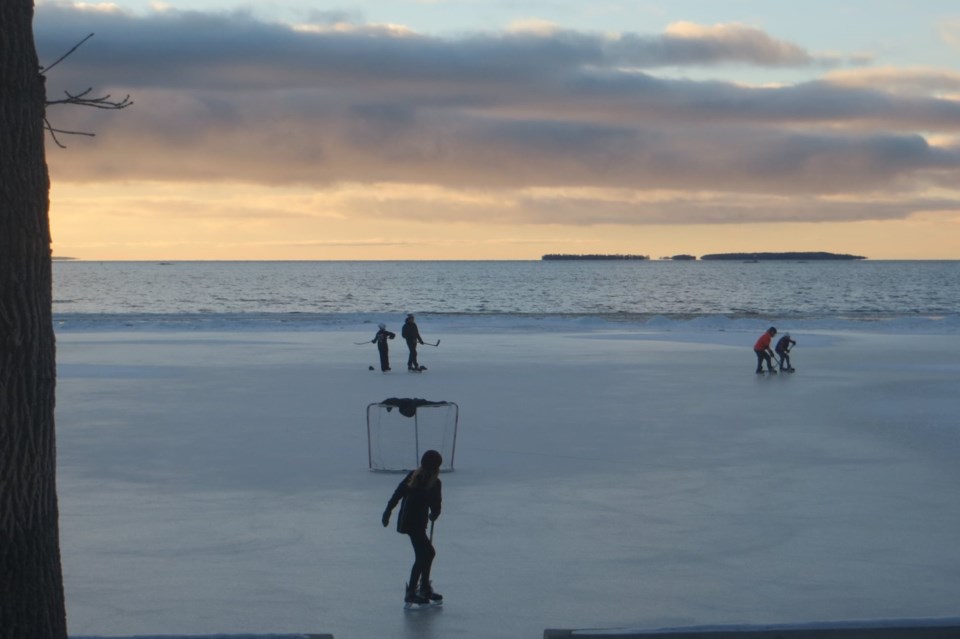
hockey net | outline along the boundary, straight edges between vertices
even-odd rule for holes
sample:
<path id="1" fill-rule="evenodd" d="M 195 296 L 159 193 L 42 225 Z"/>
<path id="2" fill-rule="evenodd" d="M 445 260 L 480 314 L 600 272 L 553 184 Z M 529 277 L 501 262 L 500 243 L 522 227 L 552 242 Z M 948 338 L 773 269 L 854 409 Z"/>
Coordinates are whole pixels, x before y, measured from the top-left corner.
<path id="1" fill-rule="evenodd" d="M 390 398 L 367 406 L 367 423 L 369 468 L 375 471 L 400 472 L 415 469 L 419 464 L 420 458 L 425 451 L 433 449 L 441 453 L 443 460 L 441 471 L 453 471 L 459 412 L 457 404 L 445 401 L 435 402 L 419 399 Z"/>

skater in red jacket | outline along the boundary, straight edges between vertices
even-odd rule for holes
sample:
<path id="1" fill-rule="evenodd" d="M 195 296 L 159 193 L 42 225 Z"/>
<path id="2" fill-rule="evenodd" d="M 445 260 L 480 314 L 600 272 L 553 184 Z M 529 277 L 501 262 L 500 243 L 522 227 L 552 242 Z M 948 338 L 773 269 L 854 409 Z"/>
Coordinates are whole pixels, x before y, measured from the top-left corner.
<path id="1" fill-rule="evenodd" d="M 763 374 L 763 363 L 766 362 L 768 372 L 774 374 L 777 372 L 773 365 L 772 360 L 773 352 L 770 347 L 771 341 L 777 333 L 777 329 L 771 326 L 768 330 L 764 332 L 756 342 L 754 346 L 754 351 L 757 358 L 757 363 L 756 374 Z"/>

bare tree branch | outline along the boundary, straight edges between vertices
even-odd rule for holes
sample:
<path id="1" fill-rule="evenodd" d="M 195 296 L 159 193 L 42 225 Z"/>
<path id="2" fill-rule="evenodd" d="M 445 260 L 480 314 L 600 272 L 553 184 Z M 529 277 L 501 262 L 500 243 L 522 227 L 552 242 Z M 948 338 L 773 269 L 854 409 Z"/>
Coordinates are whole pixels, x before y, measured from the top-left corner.
<path id="1" fill-rule="evenodd" d="M 82 106 L 106 110 L 118 110 L 123 109 L 133 104 L 128 93 L 122 100 L 111 99 L 111 94 L 96 97 L 88 97 L 94 89 L 89 88 L 79 93 L 72 93 L 64 90 L 65 98 L 44 101 L 47 107 L 62 104 Z M 94 137 L 93 133 L 57 129 L 50 124 L 49 120 L 45 116 L 44 121 L 44 128 L 49 131 L 54 142 L 61 148 L 67 148 L 58 139 L 57 134 L 70 135 L 79 135 Z M 95 34 L 91 33 L 83 39 L 48 67 L 40 67 L 41 74 L 45 76 L 50 70 L 72 54 Z"/>
<path id="2" fill-rule="evenodd" d="M 62 143 L 61 143 L 57 136 L 58 133 L 68 135 L 78 135 L 91 137 L 95 137 L 94 133 L 66 130 L 54 128 L 46 117 L 44 119 L 44 129 L 50 132 L 51 137 L 57 146 L 61 148 L 68 148 Z"/>
<path id="3" fill-rule="evenodd" d="M 78 94 L 72 94 L 68 91 L 63 91 L 67 98 L 56 100 L 47 100 L 46 105 L 70 104 L 86 106 L 103 109 L 116 110 L 125 108 L 133 104 L 128 93 L 122 100 L 112 100 L 110 94 L 96 98 L 90 98 L 84 97 L 92 93 L 92 87 L 88 89 Z"/>
<path id="4" fill-rule="evenodd" d="M 46 67 L 40 67 L 43 73 L 46 74 L 51 69 L 57 65 L 66 58 L 68 57 L 88 40 L 96 34 L 91 33 L 83 39 L 77 44 L 67 52 L 50 65 Z"/>

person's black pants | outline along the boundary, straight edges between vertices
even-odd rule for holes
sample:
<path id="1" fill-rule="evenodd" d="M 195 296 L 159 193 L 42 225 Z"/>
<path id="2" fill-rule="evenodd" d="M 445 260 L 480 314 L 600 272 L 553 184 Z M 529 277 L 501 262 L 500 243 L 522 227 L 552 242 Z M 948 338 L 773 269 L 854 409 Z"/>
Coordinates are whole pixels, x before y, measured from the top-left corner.
<path id="1" fill-rule="evenodd" d="M 386 372 L 384 371 L 390 370 L 388 348 L 386 345 L 378 347 L 380 359 L 380 363 L 381 371 Z"/>
<path id="2" fill-rule="evenodd" d="M 789 354 L 785 351 L 777 351 L 777 354 L 780 358 L 780 370 L 788 369 L 792 368 L 790 361 Z"/>
<path id="3" fill-rule="evenodd" d="M 773 370 L 772 362 L 769 353 L 765 350 L 754 350 L 757 357 L 757 373 L 762 372 L 763 367 L 763 363 L 766 362 L 768 370 Z"/>
<path id="4" fill-rule="evenodd" d="M 415 553 L 415 560 L 411 570 L 410 577 L 408 584 L 411 589 L 416 589 L 418 586 L 423 587 L 429 583 L 432 564 L 436 553 L 432 543 L 427 536 L 426 531 L 422 530 L 414 533 L 408 533 Z"/>
<path id="5" fill-rule="evenodd" d="M 420 368 L 417 360 L 417 341 L 407 341 L 409 352 L 408 360 L 407 364 L 408 368 Z"/>

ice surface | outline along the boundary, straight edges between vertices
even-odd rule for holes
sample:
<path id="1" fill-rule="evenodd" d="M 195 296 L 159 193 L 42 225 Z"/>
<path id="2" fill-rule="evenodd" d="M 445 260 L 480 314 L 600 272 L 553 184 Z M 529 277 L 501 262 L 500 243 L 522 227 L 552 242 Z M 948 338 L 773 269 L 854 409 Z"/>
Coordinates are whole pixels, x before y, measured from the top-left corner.
<path id="1" fill-rule="evenodd" d="M 441 347 L 422 351 L 427 374 L 370 372 L 376 348 L 355 346 L 369 331 L 225 332 L 64 332 L 58 335 L 58 443 L 62 546 L 70 635 L 99 635 L 330 632 L 344 638 L 540 637 L 544 628 L 652 627 L 956 616 L 960 567 L 959 432 L 960 340 L 952 336 L 823 332 L 797 335 L 793 375 L 754 376 L 753 333 L 626 331 L 460 334 L 420 325 Z M 455 472 L 444 475 L 444 514 L 436 524 L 434 585 L 447 599 L 442 609 L 404 613 L 401 592 L 412 558 L 409 541 L 378 521 L 399 476 L 367 471 L 365 407 L 388 396 L 456 401 L 461 409 Z"/>

